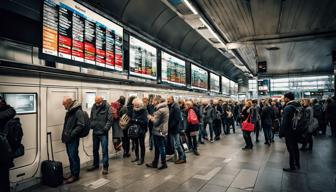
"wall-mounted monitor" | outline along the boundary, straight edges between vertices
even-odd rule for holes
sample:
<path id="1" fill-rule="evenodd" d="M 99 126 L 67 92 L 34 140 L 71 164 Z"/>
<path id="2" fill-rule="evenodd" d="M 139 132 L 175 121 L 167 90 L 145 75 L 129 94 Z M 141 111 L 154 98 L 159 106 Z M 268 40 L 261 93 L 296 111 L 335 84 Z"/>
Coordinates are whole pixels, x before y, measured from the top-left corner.
<path id="1" fill-rule="evenodd" d="M 205 90 L 207 90 L 208 86 L 208 71 L 205 70 L 195 65 L 191 64 L 191 84 L 192 88 L 200 89 Z"/>
<path id="2" fill-rule="evenodd" d="M 129 50 L 130 55 L 129 57 L 130 63 L 129 61 L 130 74 L 133 75 L 146 78 L 155 79 L 157 78 L 157 49 L 154 47 L 132 36 L 130 36 L 130 52 Z"/>
<path id="3" fill-rule="evenodd" d="M 222 77 L 222 93 L 225 95 L 230 95 L 230 80 L 227 78 L 223 76 Z"/>
<path id="4" fill-rule="evenodd" d="M 35 93 L 0 93 L 1 96 L 3 96 L 7 103 L 15 109 L 17 114 L 25 114 L 36 113 L 37 111 L 37 94 Z"/>
<path id="5" fill-rule="evenodd" d="M 218 92 L 219 94 L 220 90 L 220 77 L 218 75 L 211 73 L 210 74 L 210 90 L 214 92 Z"/>
<path id="6" fill-rule="evenodd" d="M 163 82 L 167 82 L 172 84 L 185 86 L 186 84 L 186 72 L 185 61 L 182 60 L 167 53 L 162 51 L 161 53 L 161 57 L 162 61 L 161 60 L 162 80 Z"/>
<path id="7" fill-rule="evenodd" d="M 123 28 L 109 20 L 105 18 L 76 2 L 71 0 L 44 0 L 43 9 L 43 21 L 42 44 L 42 54 L 75 61 L 113 69 L 115 70 L 122 71 L 123 67 L 122 59 L 123 57 L 122 44 L 123 40 Z"/>

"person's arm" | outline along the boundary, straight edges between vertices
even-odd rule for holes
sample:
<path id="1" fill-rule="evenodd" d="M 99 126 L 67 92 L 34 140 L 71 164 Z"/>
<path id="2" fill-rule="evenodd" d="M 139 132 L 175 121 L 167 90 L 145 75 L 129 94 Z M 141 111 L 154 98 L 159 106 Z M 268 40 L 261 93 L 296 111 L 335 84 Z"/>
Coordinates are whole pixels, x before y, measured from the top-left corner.
<path id="1" fill-rule="evenodd" d="M 0 112 L 0 120 L 9 119 L 11 119 L 15 117 L 16 113 L 16 110 L 15 112 L 14 108 L 11 107 L 8 109 Z"/>
<path id="2" fill-rule="evenodd" d="M 162 113 L 161 109 L 156 111 L 153 113 L 152 121 L 154 126 L 158 126 L 161 122 Z"/>
<path id="3" fill-rule="evenodd" d="M 81 110 L 77 110 L 75 115 L 77 120 L 75 126 L 71 132 L 71 138 L 77 137 L 82 131 L 84 127 L 85 122 L 84 118 L 84 114 L 82 113 L 85 113 Z"/>
<path id="4" fill-rule="evenodd" d="M 285 136 L 285 132 L 286 132 L 290 125 L 290 118 L 289 120 L 290 112 L 290 107 L 285 107 L 283 111 L 283 115 L 282 115 L 283 117 L 280 130 L 279 132 L 279 136 L 280 138 L 284 136 Z"/>
<path id="5" fill-rule="evenodd" d="M 112 110 L 110 105 L 105 106 L 107 107 L 107 121 L 105 125 L 104 130 L 109 131 L 110 127 L 111 128 L 113 120 L 112 115 Z"/>

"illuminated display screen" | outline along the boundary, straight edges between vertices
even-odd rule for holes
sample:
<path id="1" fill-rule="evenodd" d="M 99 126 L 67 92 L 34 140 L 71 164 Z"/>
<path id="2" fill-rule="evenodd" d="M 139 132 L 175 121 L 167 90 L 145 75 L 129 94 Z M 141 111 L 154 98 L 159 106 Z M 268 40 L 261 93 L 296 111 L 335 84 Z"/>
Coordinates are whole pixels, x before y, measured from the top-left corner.
<path id="1" fill-rule="evenodd" d="M 45 54 L 80 62 L 84 62 L 89 64 L 96 65 L 121 71 L 123 67 L 122 58 L 123 58 L 122 45 L 123 28 L 110 21 L 85 7 L 71 0 L 45 0 L 43 6 L 43 24 L 42 47 L 42 53 Z"/>
<path id="2" fill-rule="evenodd" d="M 130 36 L 130 55 L 129 57 L 130 61 L 129 66 L 130 64 L 130 74 L 133 75 L 146 78 L 155 79 L 156 79 L 157 75 L 157 57 L 156 48 L 135 38 L 135 37 Z"/>
<path id="3" fill-rule="evenodd" d="M 225 95 L 230 95 L 230 80 L 227 78 L 223 76 L 222 77 L 222 93 Z"/>
<path id="4" fill-rule="evenodd" d="M 210 90 L 216 92 L 220 92 L 220 78 L 219 76 L 212 73 L 210 73 Z"/>
<path id="5" fill-rule="evenodd" d="M 191 84 L 193 88 L 199 88 L 197 89 L 207 90 L 208 84 L 208 72 L 205 70 L 192 64 L 191 67 Z"/>
<path id="6" fill-rule="evenodd" d="M 185 85 L 186 83 L 186 78 L 185 61 L 182 60 L 167 53 L 163 52 L 161 52 L 162 60 L 162 81 L 167 82 L 172 84 L 181 85 Z"/>

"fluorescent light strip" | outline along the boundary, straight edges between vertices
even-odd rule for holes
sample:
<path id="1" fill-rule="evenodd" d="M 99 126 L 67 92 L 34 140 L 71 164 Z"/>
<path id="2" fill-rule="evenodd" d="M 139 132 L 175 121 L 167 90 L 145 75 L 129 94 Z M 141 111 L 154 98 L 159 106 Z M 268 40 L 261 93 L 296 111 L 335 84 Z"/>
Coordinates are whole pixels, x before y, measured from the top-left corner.
<path id="1" fill-rule="evenodd" d="M 209 28 L 211 27 L 205 22 L 203 18 L 199 18 L 201 22 L 205 25 L 212 34 L 225 48 L 226 50 L 226 46 L 218 36 L 212 29 L 213 28 Z"/>
<path id="2" fill-rule="evenodd" d="M 192 12 L 196 15 L 199 13 L 196 11 L 196 10 L 188 0 L 184 0 L 184 2 Z"/>

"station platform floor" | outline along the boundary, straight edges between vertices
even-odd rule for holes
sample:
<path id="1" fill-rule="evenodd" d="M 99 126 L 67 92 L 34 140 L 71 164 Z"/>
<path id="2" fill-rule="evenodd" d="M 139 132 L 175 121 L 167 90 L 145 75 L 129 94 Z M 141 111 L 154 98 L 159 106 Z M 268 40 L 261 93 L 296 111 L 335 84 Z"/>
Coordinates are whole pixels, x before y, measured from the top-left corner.
<path id="1" fill-rule="evenodd" d="M 293 173 L 283 172 L 282 167 L 288 167 L 288 154 L 283 140 L 277 137 L 275 143 L 270 146 L 264 145 L 263 135 L 261 133 L 259 144 L 254 142 L 254 146 L 253 150 L 245 151 L 241 150 L 244 144 L 242 135 L 239 131 L 238 133 L 222 136 L 221 140 L 213 143 L 207 142 L 199 147 L 200 156 L 196 156 L 191 153 L 187 153 L 187 163 L 178 165 L 172 163 L 168 163 L 168 168 L 160 171 L 131 163 L 131 158 L 123 159 L 120 155 L 110 159 L 109 175 L 103 176 L 100 171 L 86 172 L 85 167 L 81 171 L 80 180 L 72 184 L 59 186 L 58 188 L 50 188 L 46 186 L 40 186 L 28 191 L 39 192 L 81 191 L 108 192 L 140 192 L 144 191 L 161 192 L 166 192 L 170 191 L 179 192 L 190 192 L 194 191 L 209 192 L 243 192 L 247 191 L 266 192 L 304 192 L 308 191 L 319 192 L 336 192 L 336 139 L 328 136 L 321 136 L 315 137 L 314 148 L 312 152 L 301 152 L 301 170 Z M 153 151 L 146 151 L 146 162 L 151 162 L 153 155 Z M 255 134 L 252 139 L 255 141 Z"/>

